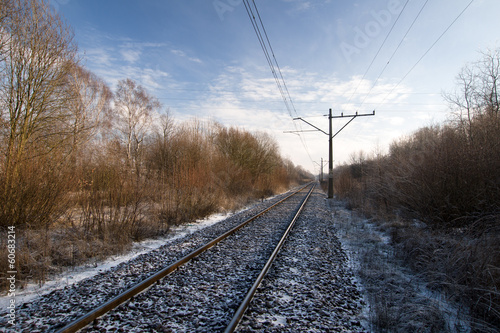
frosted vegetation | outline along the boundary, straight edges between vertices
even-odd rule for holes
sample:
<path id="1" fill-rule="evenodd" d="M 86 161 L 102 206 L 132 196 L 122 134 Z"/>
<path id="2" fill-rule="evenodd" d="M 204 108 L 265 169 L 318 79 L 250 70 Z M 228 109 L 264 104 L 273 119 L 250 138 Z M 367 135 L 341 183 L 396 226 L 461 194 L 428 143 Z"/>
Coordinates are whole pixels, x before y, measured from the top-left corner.
<path id="1" fill-rule="evenodd" d="M 426 127 L 393 143 L 387 154 L 374 154 L 370 156 L 362 152 L 353 155 L 351 163 L 341 166 L 334 171 L 336 196 L 346 199 L 350 207 L 360 211 L 387 232 L 398 257 L 415 273 L 425 280 L 427 289 L 445 294 L 451 300 L 462 303 L 470 313 L 471 329 L 484 332 L 497 331 L 500 326 L 500 245 L 500 104 L 497 92 L 497 85 L 500 78 L 500 50 L 484 52 L 480 61 L 467 65 L 457 76 L 457 91 L 444 95 L 452 110 L 449 121 L 444 124 Z"/>

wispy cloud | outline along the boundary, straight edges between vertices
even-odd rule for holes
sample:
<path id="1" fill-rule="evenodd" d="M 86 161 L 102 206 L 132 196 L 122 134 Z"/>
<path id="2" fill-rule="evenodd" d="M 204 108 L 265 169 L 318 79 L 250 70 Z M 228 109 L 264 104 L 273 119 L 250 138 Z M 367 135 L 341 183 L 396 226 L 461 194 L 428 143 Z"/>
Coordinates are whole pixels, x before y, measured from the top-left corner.
<path id="1" fill-rule="evenodd" d="M 178 56 L 182 57 L 186 57 L 186 56 L 185 52 L 181 51 L 182 50 L 172 49 L 171 52 L 172 53 Z"/>
<path id="2" fill-rule="evenodd" d="M 189 57 L 184 51 L 177 49 L 173 49 L 172 48 L 171 53 L 175 55 L 189 60 L 190 61 L 198 63 L 202 63 L 202 60 L 198 59 L 200 58 L 193 57 Z"/>
<path id="3" fill-rule="evenodd" d="M 84 51 L 84 55 L 86 58 L 87 62 L 101 66 L 111 66 L 116 59 L 113 55 L 114 54 L 113 49 L 102 47 L 97 47 L 95 48 L 89 48 Z"/>
<path id="4" fill-rule="evenodd" d="M 131 64 L 141 61 L 141 55 L 145 52 L 151 52 L 151 49 L 158 49 L 167 46 L 163 43 L 139 42 L 128 41 L 119 44 L 118 47 L 122 56 L 123 60 Z"/>
<path id="5" fill-rule="evenodd" d="M 142 50 L 138 49 L 122 48 L 120 50 L 120 55 L 121 53 L 123 59 L 129 63 L 134 63 L 140 60 L 140 55 L 141 57 Z"/>
<path id="6" fill-rule="evenodd" d="M 157 61 L 151 55 L 155 53 L 162 53 L 163 49 L 167 47 L 167 43 L 158 43 L 146 41 L 137 41 L 127 37 L 116 36 L 101 32 L 93 27 L 88 27 L 82 34 L 86 36 L 85 41 L 85 45 L 82 47 L 84 55 L 85 65 L 101 77 L 113 88 L 119 80 L 130 78 L 138 82 L 152 92 L 169 85 L 164 81 L 170 78 L 170 74 L 160 67 Z"/>
<path id="7" fill-rule="evenodd" d="M 90 49 L 85 52 L 86 60 L 86 65 L 94 72 L 103 79 L 114 89 L 118 81 L 127 78 L 135 80 L 152 92 L 167 85 L 164 81 L 170 77 L 169 73 L 163 70 L 158 65 L 153 68 L 149 67 L 141 63 L 139 60 L 142 51 L 135 49 L 136 50 L 117 47 L 102 48 Z M 115 57 L 116 53 L 122 57 Z"/>

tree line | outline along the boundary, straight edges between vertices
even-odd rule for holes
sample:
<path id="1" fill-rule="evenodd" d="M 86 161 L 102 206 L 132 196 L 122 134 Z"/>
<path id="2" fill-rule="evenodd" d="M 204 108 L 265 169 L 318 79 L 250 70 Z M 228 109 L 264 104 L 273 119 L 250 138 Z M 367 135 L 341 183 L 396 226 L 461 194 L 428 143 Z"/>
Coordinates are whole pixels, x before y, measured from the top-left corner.
<path id="1" fill-rule="evenodd" d="M 266 197 L 311 177 L 309 173 L 281 156 L 276 141 L 266 133 L 252 133 L 240 128 L 226 127 L 215 122 L 196 120 L 177 123 L 157 98 L 136 82 L 128 78 L 119 81 L 114 91 L 100 78 L 80 64 L 80 58 L 72 31 L 44 0 L 0 0 L 0 229 L 15 226 L 18 231 L 18 273 L 43 280 L 51 267 L 76 264 L 127 248 L 131 241 L 162 234 L 171 226 L 205 216 L 216 211 L 235 209 L 252 199 Z"/>
<path id="2" fill-rule="evenodd" d="M 393 242 L 398 245 L 404 258 L 413 268 L 427 276 L 432 285 L 448 291 L 470 306 L 480 331 L 487 331 L 488 327 L 500 327 L 500 207 L 500 105 L 498 93 L 500 78 L 500 49 L 482 53 L 481 59 L 464 67 L 457 76 L 456 90 L 443 96 L 449 103 L 452 111 L 449 120 L 443 124 L 425 127 L 392 143 L 387 154 L 377 154 L 370 156 L 362 152 L 352 155 L 351 163 L 338 167 L 335 171 L 335 189 L 338 196 L 346 199 L 353 208 L 361 209 L 376 220 L 392 219 L 400 221 L 391 227 Z M 426 227 L 414 228 L 422 224 Z"/>

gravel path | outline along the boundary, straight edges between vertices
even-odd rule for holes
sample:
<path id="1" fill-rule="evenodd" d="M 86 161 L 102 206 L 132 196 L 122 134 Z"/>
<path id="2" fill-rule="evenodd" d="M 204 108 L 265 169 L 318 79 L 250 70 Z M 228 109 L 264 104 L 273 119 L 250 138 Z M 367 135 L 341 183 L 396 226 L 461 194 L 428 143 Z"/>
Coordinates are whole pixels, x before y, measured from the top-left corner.
<path id="1" fill-rule="evenodd" d="M 268 213 L 241 230 L 236 234 L 185 265 L 158 284 L 98 320 L 98 325 L 87 327 L 83 332 L 221 332 L 226 326 L 287 226 L 279 221 L 288 220 L 299 203 L 301 195 L 288 201 L 283 208 Z M 324 195 L 315 191 L 280 254 L 277 261 L 268 274 L 238 329 L 242 331 L 318 331 L 362 331 L 356 318 L 361 308 L 360 297 L 346 264 L 347 260 L 334 233 L 331 215 L 326 209 Z M 56 330 L 143 279 L 240 223 L 249 217 L 283 197 L 279 197 L 206 228 L 96 276 L 69 287 L 51 293 L 23 306 L 18 309 L 15 332 L 50 332 Z M 5 327 L 4 317 L 1 313 L 0 327 Z M 11 332 L 1 328 L 0 332 Z"/>

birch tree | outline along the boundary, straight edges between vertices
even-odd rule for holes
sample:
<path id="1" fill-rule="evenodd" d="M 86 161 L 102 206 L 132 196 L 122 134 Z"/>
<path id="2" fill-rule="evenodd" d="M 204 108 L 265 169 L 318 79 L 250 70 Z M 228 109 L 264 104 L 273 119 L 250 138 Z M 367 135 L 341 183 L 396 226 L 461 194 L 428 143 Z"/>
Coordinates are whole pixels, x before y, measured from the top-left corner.
<path id="1" fill-rule="evenodd" d="M 118 82 L 118 86 L 115 98 L 115 105 L 118 117 L 117 122 L 119 132 L 126 148 L 126 159 L 129 166 L 135 169 L 138 174 L 140 170 L 140 159 L 144 140 L 147 134 L 151 129 L 152 116 L 154 111 L 158 111 L 161 105 L 157 98 L 149 94 L 146 90 L 131 79 L 126 79 Z"/>
<path id="2" fill-rule="evenodd" d="M 91 72 L 80 66 L 75 65 L 72 69 L 68 78 L 68 84 L 70 88 L 68 93 L 72 95 L 71 102 L 68 109 L 70 113 L 67 125 L 69 134 L 71 138 L 70 148 L 72 169 L 74 169 L 80 152 L 80 148 L 94 138 L 103 127 L 108 126 L 111 118 L 110 103 L 113 95 L 111 91 L 104 81 Z"/>

